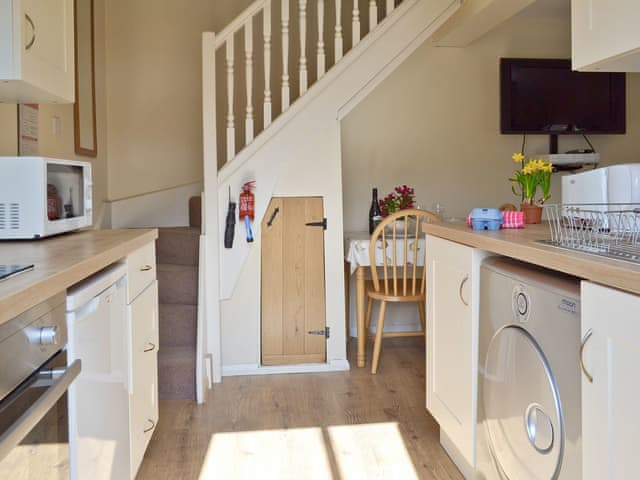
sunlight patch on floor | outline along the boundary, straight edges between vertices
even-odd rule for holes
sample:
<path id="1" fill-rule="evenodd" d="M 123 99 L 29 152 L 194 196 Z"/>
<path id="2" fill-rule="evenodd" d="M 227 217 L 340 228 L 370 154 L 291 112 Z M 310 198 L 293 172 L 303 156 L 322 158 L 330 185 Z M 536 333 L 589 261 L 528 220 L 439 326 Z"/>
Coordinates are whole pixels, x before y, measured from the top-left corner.
<path id="1" fill-rule="evenodd" d="M 369 480 L 380 479 L 417 480 L 418 476 L 404 442 L 396 422 L 371 424 L 335 426 L 328 427 L 328 431 L 332 450 L 342 479 L 365 479 Z"/>
<path id="2" fill-rule="evenodd" d="M 200 475 L 200 479 L 252 479 L 259 478 L 265 480 L 332 479 L 332 475 L 321 428 L 303 428 L 301 429 L 286 429 L 263 431 L 235 432 L 214 434 L 211 439 L 206 457 Z"/>
<path id="3" fill-rule="evenodd" d="M 232 479 L 295 480 L 303 479 L 368 480 L 380 479 L 417 480 L 418 477 L 396 422 L 358 425 L 343 425 L 320 428 L 281 429 L 275 430 L 219 433 L 212 435 L 205 460 L 200 475 L 200 480 L 211 479 Z"/>

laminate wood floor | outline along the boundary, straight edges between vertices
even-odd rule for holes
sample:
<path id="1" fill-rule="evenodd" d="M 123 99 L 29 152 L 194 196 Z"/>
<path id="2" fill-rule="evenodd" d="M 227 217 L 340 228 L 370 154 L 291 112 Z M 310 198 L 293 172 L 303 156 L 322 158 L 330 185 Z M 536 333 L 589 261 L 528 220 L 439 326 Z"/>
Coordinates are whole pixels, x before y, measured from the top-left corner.
<path id="1" fill-rule="evenodd" d="M 280 480 L 333 479 L 337 480 L 366 479 L 422 479 L 445 480 L 462 479 L 461 475 L 439 444 L 439 426 L 425 410 L 425 388 L 424 341 L 419 338 L 385 339 L 378 375 L 371 375 L 368 368 L 353 367 L 349 372 L 227 377 L 213 389 L 208 402 L 201 407 L 189 400 L 166 400 L 160 402 L 160 421 L 151 441 L 138 475 L 138 480 L 185 479 L 275 479 Z M 350 350 L 355 354 L 355 343 Z"/>

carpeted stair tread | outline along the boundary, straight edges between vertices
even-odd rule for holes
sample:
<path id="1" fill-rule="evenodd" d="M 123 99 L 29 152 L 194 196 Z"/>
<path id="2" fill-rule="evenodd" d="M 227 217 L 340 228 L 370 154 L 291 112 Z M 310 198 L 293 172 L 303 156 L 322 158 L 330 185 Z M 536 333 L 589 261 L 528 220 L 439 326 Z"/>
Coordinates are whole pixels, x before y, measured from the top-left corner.
<path id="1" fill-rule="evenodd" d="M 163 227 L 158 229 L 159 235 L 156 241 L 157 263 L 164 264 L 189 265 L 195 266 L 198 264 L 199 246 L 199 240 L 200 232 L 199 228 L 189 227 Z"/>
<path id="2" fill-rule="evenodd" d="M 159 325 L 160 345 L 163 347 L 188 346 L 195 349 L 196 340 L 197 305 L 165 304 L 159 304 Z"/>
<path id="3" fill-rule="evenodd" d="M 197 267 L 188 265 L 180 265 L 159 263 L 157 266 L 157 273 L 159 293 L 159 304 L 172 304 L 197 305 L 198 283 L 198 271 Z"/>
<path id="4" fill-rule="evenodd" d="M 181 346 L 179 347 L 161 347 L 158 352 L 159 399 L 195 398 L 195 348 Z"/>

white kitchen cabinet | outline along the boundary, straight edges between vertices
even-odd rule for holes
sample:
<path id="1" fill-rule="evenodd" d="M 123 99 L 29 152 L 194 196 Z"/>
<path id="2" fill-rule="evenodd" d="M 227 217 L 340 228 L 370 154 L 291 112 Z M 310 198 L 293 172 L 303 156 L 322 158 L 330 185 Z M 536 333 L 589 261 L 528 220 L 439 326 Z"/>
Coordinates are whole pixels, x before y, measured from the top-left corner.
<path id="1" fill-rule="evenodd" d="M 572 53 L 574 70 L 593 71 L 609 71 L 632 72 L 640 71 L 640 31 L 637 20 L 640 13 L 640 3 L 636 0 L 572 0 L 571 8 L 572 28 Z"/>
<path id="2" fill-rule="evenodd" d="M 159 340 L 158 319 L 158 291 L 155 276 L 155 245 L 151 243 L 128 256 L 127 261 L 129 303 L 127 307 L 129 327 L 129 376 L 130 380 L 129 395 L 129 419 L 131 454 L 131 478 L 135 477 L 143 458 L 144 454 L 158 421 L 158 385 L 157 356 Z"/>
<path id="3" fill-rule="evenodd" d="M 640 396 L 640 378 L 636 370 L 640 360 L 640 297 L 635 295 L 583 281 L 581 287 L 583 351 L 582 356 L 583 369 L 582 380 L 582 418 L 583 480 L 625 479 L 637 476 L 637 435 L 640 430 L 640 420 L 637 414 L 637 403 Z"/>
<path id="4" fill-rule="evenodd" d="M 19 103 L 73 103 L 75 99 L 74 88 L 74 27 L 73 0 L 0 0 L 0 102 Z"/>
<path id="5" fill-rule="evenodd" d="M 475 444 L 477 397 L 479 264 L 488 254 L 479 250 L 436 237 L 427 235 L 426 242 L 427 276 L 426 377 L 426 407 L 441 427 L 441 441 L 463 473 L 474 468 L 475 462 Z M 451 452 L 449 442 L 454 446 L 457 452 Z M 460 454 L 465 464 L 460 463 Z"/>

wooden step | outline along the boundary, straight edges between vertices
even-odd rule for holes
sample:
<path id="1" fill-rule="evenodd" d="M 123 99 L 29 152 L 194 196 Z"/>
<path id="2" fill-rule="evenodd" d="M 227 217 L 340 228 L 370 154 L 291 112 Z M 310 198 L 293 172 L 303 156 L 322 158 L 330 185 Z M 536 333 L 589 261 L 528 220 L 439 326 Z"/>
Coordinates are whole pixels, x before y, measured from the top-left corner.
<path id="1" fill-rule="evenodd" d="M 176 399 L 180 398 L 195 399 L 195 349 L 189 346 L 169 347 L 161 346 L 158 352 L 158 371 L 159 397 L 161 400 L 166 399 Z"/>
<path id="2" fill-rule="evenodd" d="M 157 267 L 157 273 L 159 293 L 159 304 L 197 305 L 198 283 L 198 270 L 196 266 L 169 264 L 160 263 Z"/>

